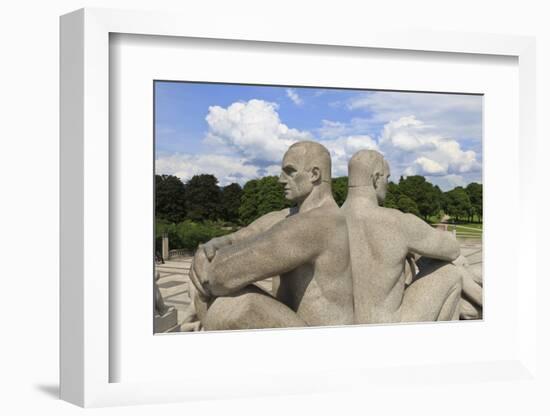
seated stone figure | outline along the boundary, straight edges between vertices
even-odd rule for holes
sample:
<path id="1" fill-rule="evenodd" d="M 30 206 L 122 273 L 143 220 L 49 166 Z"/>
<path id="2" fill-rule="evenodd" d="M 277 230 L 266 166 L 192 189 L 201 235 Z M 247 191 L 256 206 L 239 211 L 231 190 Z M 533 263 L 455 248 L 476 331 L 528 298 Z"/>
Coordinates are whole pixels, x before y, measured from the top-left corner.
<path id="1" fill-rule="evenodd" d="M 191 268 L 190 277 L 197 292 L 196 301 L 197 312 L 206 330 L 267 328 L 350 324 L 354 322 L 351 268 L 346 221 L 333 198 L 331 190 L 331 161 L 329 151 L 318 143 L 306 141 L 296 143 L 289 148 L 283 159 L 280 181 L 284 185 L 285 197 L 296 203 L 297 207 L 267 214 L 249 226 L 233 234 L 213 240 L 198 249 Z M 280 275 L 280 285 L 273 296 L 251 284 L 269 277 Z"/>
<path id="2" fill-rule="evenodd" d="M 463 288 L 462 276 L 458 268 L 451 263 L 460 256 L 459 242 L 449 233 L 435 229 L 412 214 L 405 214 L 397 210 L 379 206 L 385 198 L 389 174 L 389 167 L 380 153 L 370 150 L 361 150 L 354 155 L 349 163 L 349 181 L 348 196 L 341 209 L 346 217 L 350 242 L 354 297 L 355 321 L 360 324 L 448 320 L 459 320 L 461 295 Z M 432 259 L 429 266 L 424 267 L 407 288 L 405 280 L 405 267 L 411 253 Z"/>
<path id="3" fill-rule="evenodd" d="M 457 273 L 461 276 L 462 288 L 461 299 L 459 303 L 459 315 L 461 320 L 482 319 L 482 314 L 483 296 L 481 282 L 477 282 L 477 277 L 469 270 L 469 266 L 466 259 L 462 255 L 451 263 L 455 267 L 442 267 L 449 264 L 444 261 L 428 258 L 425 256 L 415 256 L 413 265 L 418 269 L 418 273 L 413 272 L 411 282 L 413 282 L 425 276 L 434 275 L 438 275 L 444 273 Z"/>

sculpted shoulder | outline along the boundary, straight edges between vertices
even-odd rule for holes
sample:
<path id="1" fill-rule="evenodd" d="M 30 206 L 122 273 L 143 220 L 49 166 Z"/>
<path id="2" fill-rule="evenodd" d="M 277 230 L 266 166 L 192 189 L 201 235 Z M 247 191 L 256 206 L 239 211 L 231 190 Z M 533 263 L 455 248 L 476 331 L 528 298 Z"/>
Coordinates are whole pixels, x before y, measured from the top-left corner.
<path id="1" fill-rule="evenodd" d="M 348 219 L 359 220 L 368 224 L 368 226 L 399 227 L 405 219 L 403 213 L 397 209 L 381 207 L 365 207 L 367 206 L 360 207 L 356 206 L 351 209 L 343 207 L 342 209 L 344 214 Z"/>
<path id="2" fill-rule="evenodd" d="M 323 240 L 330 237 L 338 227 L 345 227 L 346 223 L 346 219 L 336 204 L 333 206 L 316 208 L 306 212 L 301 212 L 295 215 L 289 215 L 281 225 L 287 228 L 293 228 L 300 235 L 316 235 L 321 240 Z"/>
<path id="3" fill-rule="evenodd" d="M 265 218 L 282 219 L 294 214 L 295 209 L 293 208 L 284 208 L 284 209 L 277 211 L 273 211 L 268 213 L 264 215 Z"/>
<path id="4" fill-rule="evenodd" d="M 401 229 L 406 230 L 415 234 L 421 231 L 435 231 L 437 234 L 439 231 L 432 228 L 427 222 L 415 215 L 410 213 L 403 213 L 399 211 L 395 210 L 400 214 L 396 217 L 398 218 Z"/>
<path id="5" fill-rule="evenodd" d="M 281 210 L 277 211 L 273 211 L 265 214 L 253 223 L 253 226 L 256 226 L 256 223 L 264 229 L 267 229 L 280 222 L 292 216 L 296 213 L 296 208 L 285 208 Z"/>
<path id="6" fill-rule="evenodd" d="M 344 218 L 343 212 L 336 203 L 327 205 L 313 209 L 307 212 L 299 214 L 302 215 L 307 216 L 318 220 L 323 218 L 332 219 L 337 219 Z"/>

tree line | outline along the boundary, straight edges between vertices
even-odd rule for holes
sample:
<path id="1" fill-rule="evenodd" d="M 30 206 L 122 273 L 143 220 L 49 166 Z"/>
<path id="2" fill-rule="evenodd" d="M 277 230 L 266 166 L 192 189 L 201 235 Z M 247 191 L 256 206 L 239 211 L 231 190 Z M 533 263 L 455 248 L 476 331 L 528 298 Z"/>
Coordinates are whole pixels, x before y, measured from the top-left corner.
<path id="1" fill-rule="evenodd" d="M 437 185 L 430 184 L 423 176 L 415 175 L 404 178 L 402 176 L 397 184 L 390 182 L 388 186 L 388 193 L 384 206 L 398 209 L 403 212 L 415 214 L 427 221 L 432 217 L 437 217 L 443 212 L 456 221 L 482 222 L 483 211 L 482 184 L 473 182 L 464 187 L 458 186 L 444 193 Z"/>
<path id="2" fill-rule="evenodd" d="M 164 223 L 197 222 L 220 222 L 238 226 L 247 225 L 264 214 L 291 206 L 284 196 L 283 188 L 275 175 L 247 181 L 243 187 L 236 183 L 225 186 L 219 186 L 217 178 L 209 173 L 194 176 L 185 183 L 174 175 L 155 175 L 155 189 L 156 219 Z M 482 193 L 482 184 L 471 183 L 465 187 L 458 187 L 443 193 L 438 186 L 429 183 L 424 176 L 416 175 L 398 179 L 398 183 L 389 182 L 385 203 L 386 207 L 398 209 L 403 212 L 415 214 L 427 221 L 435 217 L 437 221 L 443 211 L 456 221 L 481 222 L 483 214 Z M 333 178 L 332 188 L 335 201 L 341 206 L 347 197 L 348 177 Z"/>

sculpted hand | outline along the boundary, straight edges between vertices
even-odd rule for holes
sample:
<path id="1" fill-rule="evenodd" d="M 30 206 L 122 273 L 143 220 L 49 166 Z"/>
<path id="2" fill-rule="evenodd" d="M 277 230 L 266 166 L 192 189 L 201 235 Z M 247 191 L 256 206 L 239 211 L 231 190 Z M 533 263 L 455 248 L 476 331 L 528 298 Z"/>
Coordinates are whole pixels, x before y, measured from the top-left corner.
<path id="1" fill-rule="evenodd" d="M 208 274 L 209 262 L 207 257 L 205 251 L 202 246 L 199 246 L 194 257 L 191 265 L 189 277 L 194 286 L 197 290 L 201 299 L 206 302 L 212 297 L 208 287 Z"/>
<path id="2" fill-rule="evenodd" d="M 218 249 L 226 245 L 228 245 L 225 238 L 221 237 L 217 237 L 212 239 L 205 244 L 201 246 L 203 249 L 209 261 L 212 261 Z"/>

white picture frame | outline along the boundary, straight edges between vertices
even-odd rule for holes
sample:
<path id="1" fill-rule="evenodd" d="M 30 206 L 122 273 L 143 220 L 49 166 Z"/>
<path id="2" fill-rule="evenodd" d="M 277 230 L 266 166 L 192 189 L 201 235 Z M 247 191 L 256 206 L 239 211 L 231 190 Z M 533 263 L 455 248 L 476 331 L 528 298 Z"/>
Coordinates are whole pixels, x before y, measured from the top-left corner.
<path id="1" fill-rule="evenodd" d="M 179 401 L 201 398 L 229 397 L 330 391 L 365 386 L 372 390 L 379 383 L 386 384 L 397 378 L 405 384 L 415 378 L 427 384 L 451 379 L 474 383 L 490 380 L 524 381 L 536 377 L 536 274 L 534 257 L 535 228 L 529 215 L 521 215 L 517 230 L 518 245 L 514 247 L 514 257 L 522 274 L 518 289 L 514 317 L 519 323 L 513 339 L 518 342 L 507 356 L 494 361 L 425 363 L 420 360 L 413 369 L 368 366 L 319 368 L 320 373 L 291 369 L 265 373 L 263 378 L 239 378 L 230 373 L 217 374 L 214 381 L 211 376 L 194 372 L 168 381 L 112 381 L 111 366 L 120 358 L 111 347 L 110 310 L 115 309 L 109 277 L 116 265 L 110 257 L 110 228 L 113 224 L 110 189 L 110 173 L 116 170 L 110 155 L 110 115 L 109 36 L 115 33 L 137 35 L 230 40 L 252 42 L 277 42 L 284 49 L 286 44 L 315 45 L 330 45 L 336 50 L 349 47 L 432 52 L 443 54 L 495 55 L 517 58 L 519 94 L 518 170 L 520 187 L 513 189 L 519 203 L 514 208 L 518 214 L 525 214 L 532 201 L 532 183 L 526 179 L 535 161 L 535 43 L 533 38 L 516 36 L 456 33 L 384 32 L 366 30 L 359 36 L 345 32 L 327 37 L 322 30 L 310 30 L 306 33 L 273 25 L 241 27 L 237 34 L 230 23 L 207 27 L 185 15 L 96 9 L 83 9 L 61 17 L 61 356 L 61 398 L 81 406 L 98 406 Z M 302 331 L 301 338 L 320 338 L 312 332 Z M 321 383 L 318 375 L 328 372 L 331 376 Z M 320 333 L 327 337 L 334 336 L 328 332 Z M 420 331 L 408 326 L 408 332 Z M 483 376 L 471 376 L 481 371 Z"/>

